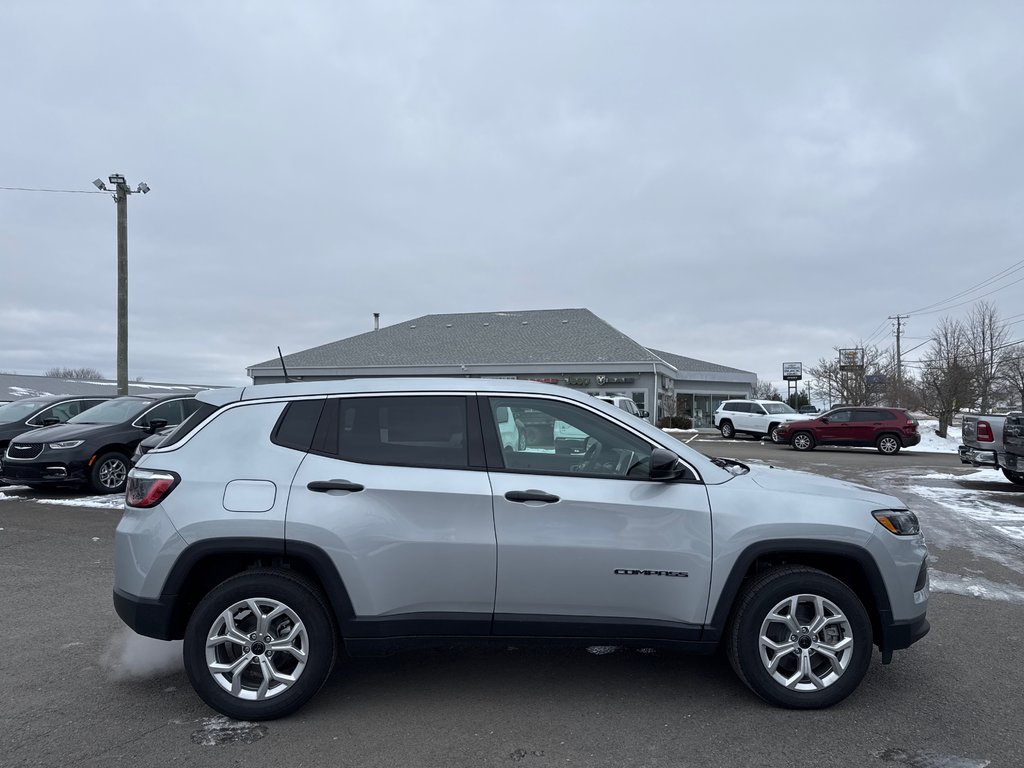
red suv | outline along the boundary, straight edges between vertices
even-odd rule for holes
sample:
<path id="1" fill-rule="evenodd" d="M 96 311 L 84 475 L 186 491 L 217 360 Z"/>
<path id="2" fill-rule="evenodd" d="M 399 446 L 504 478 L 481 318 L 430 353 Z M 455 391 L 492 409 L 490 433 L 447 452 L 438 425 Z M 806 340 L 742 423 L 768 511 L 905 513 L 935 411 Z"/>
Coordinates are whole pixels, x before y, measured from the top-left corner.
<path id="1" fill-rule="evenodd" d="M 826 413 L 816 419 L 786 423 L 779 427 L 779 442 L 789 444 L 797 451 L 808 451 L 818 445 L 875 446 L 880 453 L 892 455 L 902 448 L 917 445 L 921 439 L 918 429 L 918 423 L 905 409 L 873 407 L 841 407 Z"/>

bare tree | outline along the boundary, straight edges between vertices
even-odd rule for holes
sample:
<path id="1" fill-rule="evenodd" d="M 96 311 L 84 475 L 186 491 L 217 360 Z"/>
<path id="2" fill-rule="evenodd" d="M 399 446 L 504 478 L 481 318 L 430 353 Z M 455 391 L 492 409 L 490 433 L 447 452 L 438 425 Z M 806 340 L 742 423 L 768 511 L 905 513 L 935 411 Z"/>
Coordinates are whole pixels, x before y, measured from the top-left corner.
<path id="1" fill-rule="evenodd" d="M 857 347 L 864 349 L 864 367 L 862 371 L 841 371 L 838 356 L 839 347 L 836 347 L 837 357 L 832 359 L 820 359 L 818 364 L 809 368 L 808 372 L 816 381 L 816 387 L 819 397 L 827 402 L 828 407 L 840 403 L 851 405 L 864 405 L 881 396 L 875 388 L 869 388 L 867 382 L 869 376 L 874 381 L 887 380 L 891 364 L 885 352 L 874 346 L 867 346 L 862 343 Z"/>
<path id="2" fill-rule="evenodd" d="M 46 371 L 43 375 L 48 377 L 85 380 L 102 380 L 106 378 L 101 372 L 93 368 L 69 368 L 55 367 Z"/>
<path id="3" fill-rule="evenodd" d="M 764 400 L 782 400 L 782 396 L 772 382 L 768 381 L 763 381 L 758 378 L 753 389 L 753 398 Z"/>
<path id="4" fill-rule="evenodd" d="M 1007 386 L 1009 395 L 1019 406 L 1024 411 L 1024 344 L 1017 344 L 1005 349 L 1005 354 L 1002 367 L 1001 381 Z"/>
<path id="5" fill-rule="evenodd" d="M 988 412 L 992 406 L 994 389 L 999 381 L 1001 364 L 1006 355 L 1003 348 L 1009 335 L 1009 329 L 1006 323 L 1000 319 L 998 310 L 994 305 L 982 301 L 974 306 L 965 325 L 966 342 L 975 378 L 974 387 L 976 396 L 980 401 L 980 408 L 983 413 Z"/>
<path id="6" fill-rule="evenodd" d="M 976 397 L 976 372 L 971 352 L 968 328 L 961 321 L 945 318 L 933 332 L 931 346 L 922 361 L 921 386 L 925 407 L 939 419 L 937 434 L 945 438 L 947 430 L 958 408 L 972 404 Z"/>

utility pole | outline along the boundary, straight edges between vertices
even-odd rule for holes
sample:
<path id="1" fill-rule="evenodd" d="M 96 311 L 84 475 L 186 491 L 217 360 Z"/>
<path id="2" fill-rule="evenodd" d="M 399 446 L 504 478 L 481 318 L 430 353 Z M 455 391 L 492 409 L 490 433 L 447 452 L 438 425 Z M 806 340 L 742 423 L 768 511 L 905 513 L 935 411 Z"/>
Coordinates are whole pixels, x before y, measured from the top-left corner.
<path id="1" fill-rule="evenodd" d="M 131 189 L 122 174 L 111 174 L 107 179 L 114 188 L 114 198 L 116 206 L 117 263 L 117 395 L 128 395 L 128 249 L 127 226 L 127 205 L 128 195 L 138 192 L 145 194 L 151 189 L 145 182 L 140 183 L 135 190 Z M 108 188 L 99 178 L 92 183 L 103 192 Z"/>
<path id="2" fill-rule="evenodd" d="M 896 344 L 896 406 L 901 406 L 902 384 L 901 336 L 902 326 L 902 321 L 908 319 L 909 315 L 888 316 L 890 320 L 895 320 L 896 324 L 895 330 Z"/>

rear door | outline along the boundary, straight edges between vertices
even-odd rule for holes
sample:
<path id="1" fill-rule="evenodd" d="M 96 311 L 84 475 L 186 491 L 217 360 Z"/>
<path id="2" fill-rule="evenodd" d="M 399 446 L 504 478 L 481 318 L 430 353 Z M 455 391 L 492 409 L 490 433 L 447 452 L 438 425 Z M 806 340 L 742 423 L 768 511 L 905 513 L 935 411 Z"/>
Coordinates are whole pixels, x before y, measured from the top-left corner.
<path id="1" fill-rule="evenodd" d="M 475 397 L 439 394 L 402 394 L 328 399 L 311 450 L 303 460 L 291 484 L 286 523 L 286 546 L 312 545 L 327 553 L 344 581 L 356 615 L 356 622 L 343 630 L 364 637 L 418 634 L 488 634 L 493 607 L 496 549 L 490 485 L 484 463 Z"/>
<path id="2" fill-rule="evenodd" d="M 566 636 L 607 632 L 609 636 L 650 636 L 651 632 L 668 632 L 676 638 L 696 637 L 706 612 L 710 579 L 711 519 L 707 491 L 692 472 L 689 482 L 662 483 L 648 480 L 652 443 L 602 414 L 552 397 L 483 397 L 481 409 L 491 471 L 497 550 L 494 634 Z M 565 422 L 584 434 L 588 450 L 581 456 L 528 447 L 525 451 L 500 451 L 496 415 L 502 407 L 546 413 L 553 420 Z"/>
<path id="3" fill-rule="evenodd" d="M 895 427 L 893 416 L 890 412 L 874 409 L 864 409 L 853 411 L 854 420 L 851 429 L 851 440 L 862 445 L 873 445 L 877 437 L 888 427 L 897 433 L 901 431 Z"/>

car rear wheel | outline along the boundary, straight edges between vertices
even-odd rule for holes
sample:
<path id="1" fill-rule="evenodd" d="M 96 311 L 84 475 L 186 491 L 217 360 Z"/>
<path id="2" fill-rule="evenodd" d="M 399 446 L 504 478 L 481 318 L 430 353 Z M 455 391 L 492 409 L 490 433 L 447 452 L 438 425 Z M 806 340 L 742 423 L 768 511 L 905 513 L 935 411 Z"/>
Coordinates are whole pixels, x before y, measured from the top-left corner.
<path id="1" fill-rule="evenodd" d="M 720 430 L 722 437 L 726 439 L 732 439 L 735 435 L 735 431 L 731 422 L 729 421 L 723 421 L 720 425 Z"/>
<path id="2" fill-rule="evenodd" d="M 1001 469 L 1005 477 L 1011 482 L 1015 484 L 1024 486 L 1024 472 L 1015 472 L 1005 468 Z"/>
<path id="3" fill-rule="evenodd" d="M 320 689 L 330 674 L 336 656 L 336 633 L 329 611 L 321 594 L 309 581 L 288 571 L 273 569 L 247 571 L 223 581 L 201 600 L 190 618 L 185 634 L 183 655 L 187 674 L 196 692 L 213 709 L 237 720 L 262 720 L 282 717 L 296 711 Z"/>
<path id="4" fill-rule="evenodd" d="M 876 443 L 877 450 L 881 453 L 887 455 L 892 455 L 898 453 L 902 445 L 898 437 L 891 434 L 886 434 L 879 437 Z"/>
<path id="5" fill-rule="evenodd" d="M 794 434 L 790 441 L 793 448 L 798 451 L 807 451 L 812 450 L 815 446 L 815 442 L 814 437 L 808 432 L 802 431 Z"/>
<path id="6" fill-rule="evenodd" d="M 114 452 L 101 455 L 92 465 L 89 477 L 89 484 L 94 492 L 102 494 L 122 493 L 125 489 L 129 464 L 128 459 L 121 454 Z"/>
<path id="7" fill-rule="evenodd" d="M 823 708 L 836 704 L 855 690 L 866 673 L 872 653 L 872 633 L 870 619 L 859 597 L 841 581 L 819 570 L 803 566 L 787 566 L 774 569 L 755 579 L 743 593 L 727 636 L 729 660 L 740 679 L 760 697 L 773 705 L 795 709 Z"/>

